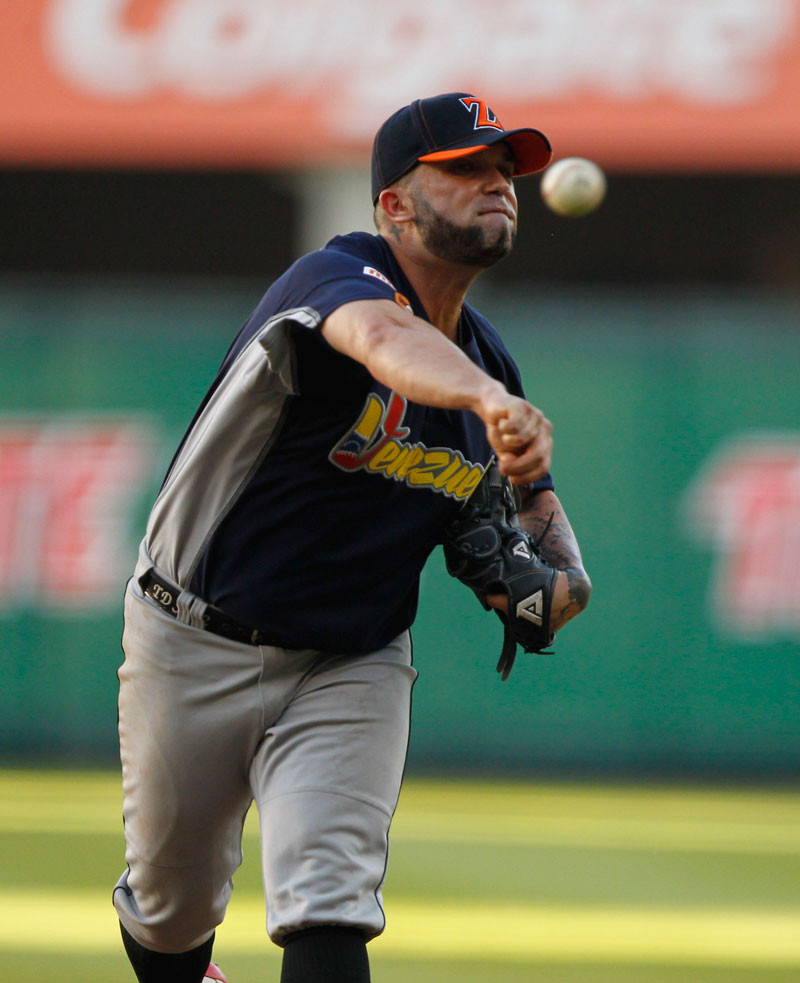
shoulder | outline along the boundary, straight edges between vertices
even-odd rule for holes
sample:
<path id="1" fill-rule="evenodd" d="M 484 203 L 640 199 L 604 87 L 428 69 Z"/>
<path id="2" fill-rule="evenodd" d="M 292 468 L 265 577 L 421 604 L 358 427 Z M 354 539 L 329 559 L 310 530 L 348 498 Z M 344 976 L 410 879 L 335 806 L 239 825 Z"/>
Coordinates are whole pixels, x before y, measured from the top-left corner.
<path id="1" fill-rule="evenodd" d="M 307 278 L 315 278 L 321 275 L 330 277 L 367 275 L 380 272 L 382 253 L 376 236 L 360 232 L 334 237 L 323 248 L 300 257 L 287 271 L 284 277 L 291 282 Z"/>
<path id="2" fill-rule="evenodd" d="M 260 301 L 243 330 L 241 337 L 247 337 L 268 321 L 278 316 L 290 319 L 297 314 L 304 325 L 319 326 L 329 314 L 348 301 L 364 299 L 393 299 L 395 288 L 384 271 L 386 266 L 378 237 L 365 233 L 353 233 L 332 240 L 323 248 L 300 257 L 271 285 Z"/>
<path id="3" fill-rule="evenodd" d="M 377 237 L 364 233 L 353 233 L 349 235 L 336 237 L 322 249 L 303 256 L 292 265 L 277 284 L 278 303 L 280 308 L 309 306 L 319 312 L 322 320 L 336 308 L 349 300 L 370 299 L 392 299 L 397 289 L 387 274 L 384 253 Z"/>

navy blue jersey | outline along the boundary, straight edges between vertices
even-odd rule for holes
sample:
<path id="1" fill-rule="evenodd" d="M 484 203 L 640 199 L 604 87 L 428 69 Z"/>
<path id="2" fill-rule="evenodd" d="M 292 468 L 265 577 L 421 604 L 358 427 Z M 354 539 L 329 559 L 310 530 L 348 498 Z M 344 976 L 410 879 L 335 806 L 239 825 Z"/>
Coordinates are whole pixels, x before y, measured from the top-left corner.
<path id="1" fill-rule="evenodd" d="M 374 380 L 363 365 L 331 348 L 319 330 L 326 317 L 344 303 L 366 299 L 392 299 L 426 320 L 427 315 L 383 239 L 361 232 L 333 239 L 325 248 L 301 258 L 270 288 L 233 343 L 178 450 L 151 514 L 145 546 L 154 563 L 176 582 L 245 624 L 261 629 L 286 647 L 367 653 L 381 647 L 411 625 L 416 613 L 419 575 L 446 522 L 474 490 L 492 456 L 481 420 L 472 412 L 437 409 L 410 402 Z M 462 310 L 459 343 L 469 358 L 519 396 L 523 393 L 518 371 L 497 333 L 486 319 L 467 305 Z M 552 488 L 549 476 L 536 486 Z"/>

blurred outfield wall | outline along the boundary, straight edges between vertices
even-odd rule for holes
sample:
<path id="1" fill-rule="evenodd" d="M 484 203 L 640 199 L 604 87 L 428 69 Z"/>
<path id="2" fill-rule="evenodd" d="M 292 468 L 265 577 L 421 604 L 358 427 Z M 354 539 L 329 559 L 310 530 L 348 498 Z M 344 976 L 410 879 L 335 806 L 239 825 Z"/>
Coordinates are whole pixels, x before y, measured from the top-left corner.
<path id="1" fill-rule="evenodd" d="M 558 638 L 553 657 L 521 657 L 508 683 L 493 672 L 501 642 L 500 622 L 480 609 L 469 592 L 447 576 L 437 553 L 425 571 L 420 615 L 414 633 L 417 682 L 410 767 L 547 772 L 622 772 L 784 776 L 800 775 L 800 299 L 725 293 L 536 292 L 510 300 L 475 294 L 475 303 L 494 318 L 519 362 L 531 397 L 555 423 L 555 484 L 578 533 L 595 589 L 590 609 Z M 114 760 L 121 597 L 149 506 L 176 443 L 233 335 L 258 299 L 260 287 L 231 288 L 43 285 L 32 280 L 0 287 L 0 756 Z"/>

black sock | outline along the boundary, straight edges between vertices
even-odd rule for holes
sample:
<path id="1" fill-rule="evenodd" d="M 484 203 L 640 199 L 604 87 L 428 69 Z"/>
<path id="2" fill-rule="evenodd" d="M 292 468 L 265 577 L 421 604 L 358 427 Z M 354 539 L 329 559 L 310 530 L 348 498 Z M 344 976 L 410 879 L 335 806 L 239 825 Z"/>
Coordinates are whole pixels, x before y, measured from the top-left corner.
<path id="1" fill-rule="evenodd" d="M 139 983 L 200 983 L 210 962 L 213 946 L 214 936 L 198 947 L 185 953 L 175 954 L 164 954 L 147 949 L 140 945 L 120 924 L 124 946 Z"/>
<path id="2" fill-rule="evenodd" d="M 357 929 L 329 925 L 302 930 L 288 935 L 284 941 L 284 948 L 281 983 L 370 983 L 370 973 L 365 940 L 362 932 Z"/>

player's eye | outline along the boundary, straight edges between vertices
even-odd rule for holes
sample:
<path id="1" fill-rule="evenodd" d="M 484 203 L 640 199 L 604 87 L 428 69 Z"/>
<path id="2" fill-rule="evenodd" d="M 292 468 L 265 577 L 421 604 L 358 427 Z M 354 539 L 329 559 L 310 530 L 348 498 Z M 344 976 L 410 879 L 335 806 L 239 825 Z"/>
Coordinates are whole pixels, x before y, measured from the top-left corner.
<path id="1" fill-rule="evenodd" d="M 475 163 L 469 158 L 460 158 L 449 162 L 448 170 L 452 173 L 459 174 L 467 174 L 475 172 Z"/>

